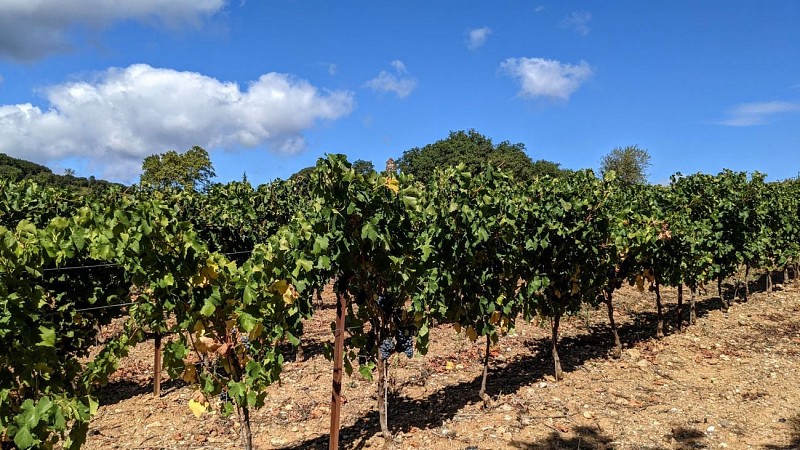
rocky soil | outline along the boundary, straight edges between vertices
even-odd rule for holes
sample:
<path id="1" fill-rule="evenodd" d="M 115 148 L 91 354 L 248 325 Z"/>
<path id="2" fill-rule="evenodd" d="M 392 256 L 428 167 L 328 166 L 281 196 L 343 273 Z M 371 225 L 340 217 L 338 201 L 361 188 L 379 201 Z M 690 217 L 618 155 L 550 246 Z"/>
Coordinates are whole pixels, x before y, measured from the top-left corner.
<path id="1" fill-rule="evenodd" d="M 342 449 L 687 449 L 710 448 L 787 450 L 800 448 L 800 283 L 786 283 L 770 294 L 758 292 L 746 303 L 736 302 L 729 312 L 722 312 L 720 298 L 710 295 L 699 298 L 697 323 L 680 332 L 668 325 L 666 338 L 655 339 L 654 294 L 626 288 L 616 298 L 615 309 L 624 348 L 622 359 L 611 358 L 612 341 L 604 308 L 573 317 L 563 325 L 559 349 L 566 378 L 558 383 L 553 378 L 548 323 L 519 324 L 516 330 L 493 347 L 488 386 L 492 401 L 488 406 L 478 399 L 481 370 L 482 338 L 474 344 L 448 326 L 434 329 L 429 354 L 408 359 L 402 355 L 392 358 L 389 421 L 395 437 L 389 441 L 380 436 L 374 384 L 356 374 L 345 378 L 342 424 Z M 191 388 L 165 378 L 160 399 L 152 396 L 153 342 L 137 345 L 100 396 L 102 406 L 92 422 L 86 449 L 241 449 L 237 420 L 209 412 L 196 419 L 187 403 L 197 393 Z M 321 312 L 307 324 L 305 361 L 285 363 L 282 383 L 271 386 L 266 407 L 251 414 L 256 448 L 321 449 L 328 447 L 332 365 L 321 353 L 322 344 L 332 340 L 333 299 L 328 297 Z M 665 302 L 674 307 L 676 292 L 665 292 Z M 676 321 L 674 308 L 667 314 L 669 325 Z"/>

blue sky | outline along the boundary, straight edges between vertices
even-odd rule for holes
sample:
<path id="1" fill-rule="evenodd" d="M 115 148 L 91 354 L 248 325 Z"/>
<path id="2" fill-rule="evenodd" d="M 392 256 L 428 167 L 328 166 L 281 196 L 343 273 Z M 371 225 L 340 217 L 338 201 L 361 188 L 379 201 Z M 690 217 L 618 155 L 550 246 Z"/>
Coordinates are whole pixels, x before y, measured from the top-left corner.
<path id="1" fill-rule="evenodd" d="M 598 168 L 601 157 L 616 147 L 638 145 L 651 153 L 650 182 L 663 183 L 672 173 L 717 172 L 723 168 L 765 172 L 774 180 L 800 174 L 800 1 L 554 2 L 513 0 L 481 1 L 408 1 L 402 2 L 295 0 L 140 0 L 132 3 L 107 0 L 0 0 L 0 152 L 46 164 L 58 171 L 71 167 L 78 174 L 135 183 L 145 156 L 199 145 L 209 150 L 220 182 L 247 177 L 256 183 L 287 177 L 327 153 L 342 153 L 383 165 L 387 158 L 446 137 L 450 131 L 473 128 L 496 141 L 524 142 L 530 158 L 552 160 L 568 168 Z"/>

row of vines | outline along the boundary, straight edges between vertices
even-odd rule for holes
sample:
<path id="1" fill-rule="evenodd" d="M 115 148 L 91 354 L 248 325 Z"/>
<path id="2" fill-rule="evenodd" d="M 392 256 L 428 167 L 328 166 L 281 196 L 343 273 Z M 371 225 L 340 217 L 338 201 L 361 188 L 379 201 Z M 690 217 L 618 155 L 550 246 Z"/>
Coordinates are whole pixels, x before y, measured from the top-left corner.
<path id="1" fill-rule="evenodd" d="M 519 181 L 489 166 L 477 174 L 460 167 L 439 171 L 427 187 L 400 173 L 357 173 L 342 156 L 329 156 L 303 179 L 252 187 L 247 183 L 217 184 L 204 193 L 155 191 L 144 188 L 106 192 L 96 199 L 26 183 L 0 183 L 0 441 L 21 448 L 81 447 L 98 404 L 95 396 L 131 346 L 150 337 L 166 337 L 162 361 L 170 376 L 197 387 L 206 400 L 191 402 L 194 411 L 215 407 L 240 416 L 244 446 L 253 446 L 248 414 L 268 401 L 265 388 L 279 379 L 286 345 L 301 346 L 304 320 L 314 314 L 320 292 L 331 284 L 339 300 L 337 337 L 350 336 L 333 347 L 335 389 L 341 389 L 341 370 L 376 379 L 379 391 L 385 393 L 389 358 L 396 354 L 426 354 L 432 327 L 447 324 L 473 341 L 485 336 L 486 349 L 480 397 L 485 399 L 491 344 L 513 329 L 516 321 L 547 317 L 552 326 L 553 373 L 562 378 L 557 346 L 560 320 L 585 308 L 607 307 L 617 356 L 622 348 L 613 320 L 613 294 L 626 282 L 655 292 L 659 337 L 664 331 L 660 289 L 666 286 L 678 288 L 678 328 L 694 322 L 697 291 L 722 282 L 742 270 L 791 270 L 795 278 L 800 257 L 800 181 L 766 182 L 762 174 L 674 175 L 669 186 L 621 186 L 611 174 L 602 180 L 588 170 L 561 177 Z M 113 320 L 123 321 L 122 332 L 100 343 L 98 331 Z M 386 394 L 378 402 L 382 432 L 389 437 Z M 334 414 L 331 440 L 338 443 L 338 414 Z"/>

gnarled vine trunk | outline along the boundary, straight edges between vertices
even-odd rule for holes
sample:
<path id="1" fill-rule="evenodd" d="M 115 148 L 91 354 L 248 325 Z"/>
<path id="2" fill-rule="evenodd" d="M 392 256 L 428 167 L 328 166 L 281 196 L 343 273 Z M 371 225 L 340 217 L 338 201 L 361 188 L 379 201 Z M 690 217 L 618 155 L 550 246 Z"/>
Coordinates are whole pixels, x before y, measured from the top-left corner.
<path id="1" fill-rule="evenodd" d="M 378 408 L 380 425 L 384 438 L 389 439 L 392 437 L 388 427 L 388 393 L 387 376 L 388 360 L 384 360 L 381 355 L 378 355 L 377 363 L 378 377 Z"/>
<path id="2" fill-rule="evenodd" d="M 557 349 L 558 333 L 560 321 L 561 314 L 557 314 L 553 317 L 552 324 L 552 353 L 554 364 L 554 376 L 557 381 L 563 379 L 563 373 Z"/>
<path id="3" fill-rule="evenodd" d="M 657 338 L 664 338 L 664 324 L 662 306 L 662 302 L 660 290 L 660 285 L 658 277 L 656 275 L 655 280 L 656 303 L 657 309 L 657 327 L 656 334 Z"/>
<path id="4" fill-rule="evenodd" d="M 490 356 L 491 337 L 488 334 L 486 337 L 486 342 L 484 360 L 483 372 L 482 376 L 481 387 L 479 393 L 480 398 L 486 403 L 488 403 L 490 399 L 486 392 L 486 385 L 488 374 L 488 368 Z"/>
<path id="5" fill-rule="evenodd" d="M 683 283 L 678 284 L 677 312 L 677 325 L 679 332 L 683 332 Z"/>
<path id="6" fill-rule="evenodd" d="M 747 302 L 750 294 L 749 281 L 748 281 L 750 269 L 750 265 L 746 263 L 745 267 L 744 284 L 744 297 L 742 301 Z"/>
<path id="7" fill-rule="evenodd" d="M 612 332 L 614 340 L 614 348 L 612 352 L 612 356 L 616 358 L 620 358 L 622 351 L 622 347 L 614 317 L 614 312 L 612 298 L 612 293 L 604 290 L 604 295 L 605 299 L 604 303 L 606 303 L 610 325 Z"/>

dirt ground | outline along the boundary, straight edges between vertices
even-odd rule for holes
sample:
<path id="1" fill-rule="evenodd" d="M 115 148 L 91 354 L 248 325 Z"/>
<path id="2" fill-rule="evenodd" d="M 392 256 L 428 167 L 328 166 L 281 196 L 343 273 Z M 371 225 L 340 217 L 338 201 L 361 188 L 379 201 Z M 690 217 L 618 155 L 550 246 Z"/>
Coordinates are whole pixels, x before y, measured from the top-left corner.
<path id="1" fill-rule="evenodd" d="M 774 293 L 756 292 L 747 303 L 736 302 L 729 312 L 722 312 L 719 298 L 710 294 L 699 298 L 697 323 L 680 333 L 674 328 L 676 292 L 666 291 L 667 337 L 655 339 L 655 294 L 625 287 L 617 296 L 614 306 L 624 348 L 622 359 L 611 358 L 612 341 L 604 308 L 569 319 L 562 327 L 559 351 L 566 377 L 558 383 L 553 380 L 548 323 L 519 324 L 514 334 L 504 337 L 494 348 L 487 386 L 493 402 L 487 407 L 478 398 L 481 370 L 482 338 L 473 344 L 446 325 L 433 330 L 428 356 L 392 356 L 389 424 L 395 436 L 390 442 L 380 437 L 374 384 L 356 375 L 345 377 L 342 425 L 342 449 L 685 449 L 710 448 L 787 450 L 800 448 L 800 283 L 778 284 Z M 210 412 L 196 419 L 187 404 L 196 391 L 175 381 L 164 380 L 161 399 L 152 396 L 153 341 L 138 345 L 122 363 L 111 384 L 101 391 L 101 404 L 85 449 L 241 449 L 236 417 L 224 418 Z M 305 361 L 285 363 L 281 384 L 271 386 L 266 406 L 252 414 L 254 442 L 258 449 L 322 449 L 328 446 L 332 364 L 321 355 L 321 344 L 332 339 L 329 325 L 334 315 L 333 298 L 328 298 L 322 311 L 307 325 Z"/>

